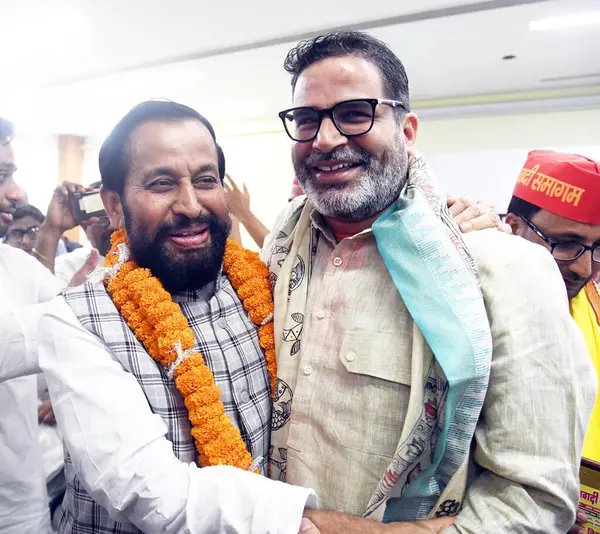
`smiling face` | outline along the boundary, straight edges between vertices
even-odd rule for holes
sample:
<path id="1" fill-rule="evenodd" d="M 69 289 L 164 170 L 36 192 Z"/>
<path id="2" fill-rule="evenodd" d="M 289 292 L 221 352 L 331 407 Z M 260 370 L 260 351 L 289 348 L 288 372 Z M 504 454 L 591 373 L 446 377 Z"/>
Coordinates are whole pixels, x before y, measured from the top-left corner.
<path id="1" fill-rule="evenodd" d="M 318 135 L 310 142 L 293 142 L 292 155 L 297 178 L 308 197 L 319 212 L 325 216 L 341 220 L 358 221 L 370 218 L 383 211 L 396 200 L 406 180 L 407 174 L 409 150 L 415 141 L 418 122 L 413 114 L 406 114 L 400 121 L 392 108 L 385 105 L 377 105 L 373 127 L 368 133 L 358 136 L 346 137 L 337 130 L 329 117 L 324 117 Z M 306 106 L 321 109 L 330 108 L 342 101 L 365 98 L 385 98 L 381 76 L 375 65 L 368 60 L 355 56 L 329 57 L 314 63 L 305 69 L 298 78 L 294 93 L 294 107 Z"/>
<path id="2" fill-rule="evenodd" d="M 117 193 L 102 189 L 101 194 L 113 228 L 125 227 L 133 256 L 137 263 L 150 269 L 169 291 L 199 288 L 216 279 L 221 267 L 226 239 L 231 229 L 225 194 L 219 175 L 216 145 L 206 127 L 197 120 L 148 121 L 133 131 L 129 139 L 130 163 L 122 198 Z"/>

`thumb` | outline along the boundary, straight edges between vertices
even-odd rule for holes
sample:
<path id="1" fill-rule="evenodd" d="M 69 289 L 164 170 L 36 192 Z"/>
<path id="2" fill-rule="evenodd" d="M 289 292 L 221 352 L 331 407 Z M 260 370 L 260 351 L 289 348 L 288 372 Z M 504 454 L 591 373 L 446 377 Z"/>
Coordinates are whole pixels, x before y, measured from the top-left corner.
<path id="1" fill-rule="evenodd" d="M 320 531 L 308 518 L 304 517 L 303 518 L 300 525 L 300 534 L 320 534 Z"/>
<path id="2" fill-rule="evenodd" d="M 97 266 L 99 261 L 99 254 L 96 249 L 92 249 L 85 262 L 83 266 L 74 274 L 69 283 L 67 287 L 75 287 L 84 283 L 86 279 L 88 274 L 92 272 Z"/>
<path id="3" fill-rule="evenodd" d="M 455 517 L 444 517 L 418 522 L 430 529 L 437 534 L 441 533 L 446 529 L 450 527 L 455 522 Z"/>

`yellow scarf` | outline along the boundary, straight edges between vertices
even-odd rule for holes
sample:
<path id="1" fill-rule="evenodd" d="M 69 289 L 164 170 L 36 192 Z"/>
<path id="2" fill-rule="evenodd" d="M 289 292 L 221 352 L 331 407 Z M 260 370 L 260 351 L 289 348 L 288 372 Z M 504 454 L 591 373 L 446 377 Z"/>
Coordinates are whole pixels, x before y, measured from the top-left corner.
<path id="1" fill-rule="evenodd" d="M 594 366 L 600 381 L 600 291 L 592 280 L 579 294 L 570 301 L 571 313 L 573 318 L 583 333 Z M 600 400 L 597 400 L 594 406 L 584 444 L 583 457 L 600 463 Z"/>

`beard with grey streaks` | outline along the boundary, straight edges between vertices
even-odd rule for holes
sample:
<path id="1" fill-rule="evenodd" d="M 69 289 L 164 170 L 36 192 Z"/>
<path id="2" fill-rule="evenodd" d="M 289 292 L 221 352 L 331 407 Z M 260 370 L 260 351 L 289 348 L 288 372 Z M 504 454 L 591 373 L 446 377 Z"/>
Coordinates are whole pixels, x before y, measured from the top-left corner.
<path id="1" fill-rule="evenodd" d="M 398 197 L 407 179 L 408 165 L 408 155 L 406 151 L 403 137 L 400 135 L 393 146 L 384 151 L 380 158 L 374 158 L 371 153 L 361 147 L 353 148 L 349 146 L 339 147 L 328 153 L 313 152 L 306 158 L 293 162 L 296 176 L 305 193 L 318 212 L 327 217 L 354 222 L 371 218 L 387 209 Z M 314 165 L 320 161 L 340 160 L 362 165 L 363 171 L 359 178 L 352 183 L 322 184 L 313 179 Z"/>

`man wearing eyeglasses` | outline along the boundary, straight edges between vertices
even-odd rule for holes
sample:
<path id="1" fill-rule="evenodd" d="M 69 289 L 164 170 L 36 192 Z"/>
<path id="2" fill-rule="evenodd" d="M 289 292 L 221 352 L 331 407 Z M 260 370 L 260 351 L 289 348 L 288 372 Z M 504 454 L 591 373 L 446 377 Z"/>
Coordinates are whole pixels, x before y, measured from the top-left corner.
<path id="1" fill-rule="evenodd" d="M 4 241 L 6 244 L 32 254 L 41 225 L 44 221 L 44 217 L 40 210 L 30 204 L 18 207 L 13 214 L 12 219 L 7 231 Z"/>
<path id="2" fill-rule="evenodd" d="M 288 54 L 284 67 L 292 75 L 293 107 L 279 113 L 290 139 L 296 176 L 307 197 L 292 201 L 265 241 L 262 257 L 269 267 L 274 288 L 278 380 L 271 434 L 271 477 L 316 489 L 323 511 L 305 511 L 305 515 L 323 534 L 343 532 L 441 532 L 445 534 L 564 533 L 573 525 L 579 493 L 578 468 L 585 429 L 596 392 L 596 383 L 583 340 L 564 305 L 564 293 L 552 259 L 528 243 L 492 230 L 461 235 L 445 205 L 445 196 L 416 147 L 418 118 L 410 109 L 407 75 L 401 62 L 385 44 L 360 32 L 338 32 L 301 43 Z M 421 524 L 417 520 L 455 516 L 455 522 Z"/>
<path id="3" fill-rule="evenodd" d="M 570 301 L 571 313 L 584 335 L 589 353 L 596 370 L 600 372 L 600 292 L 594 280 L 600 272 L 600 162 L 574 154 L 537 150 L 530 153 L 514 190 L 506 219 L 515 234 L 547 248 L 554 258 L 563 278 Z M 582 456 L 600 463 L 600 405 L 597 401 L 592 412 Z"/>

